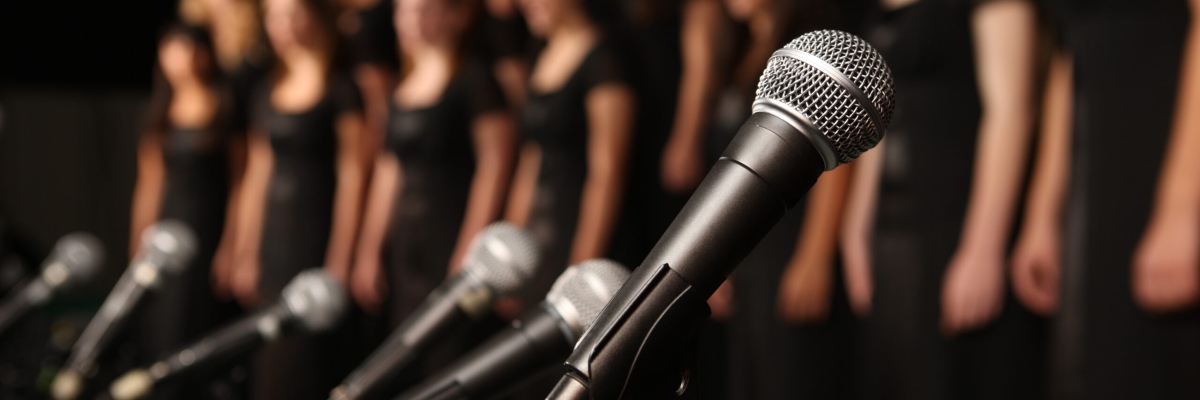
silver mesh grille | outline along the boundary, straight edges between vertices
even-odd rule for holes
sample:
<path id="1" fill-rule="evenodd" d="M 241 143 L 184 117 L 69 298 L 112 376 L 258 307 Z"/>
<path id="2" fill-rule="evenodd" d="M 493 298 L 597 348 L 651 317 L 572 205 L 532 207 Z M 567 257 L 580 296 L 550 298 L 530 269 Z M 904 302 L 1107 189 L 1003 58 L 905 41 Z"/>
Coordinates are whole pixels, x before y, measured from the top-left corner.
<path id="1" fill-rule="evenodd" d="M 142 250 L 153 264 L 158 266 L 164 273 L 177 274 L 187 267 L 197 249 L 197 239 L 192 229 L 184 223 L 176 220 L 163 220 L 149 227 L 142 235 Z"/>
<path id="2" fill-rule="evenodd" d="M 322 332 L 336 327 L 348 305 L 347 295 L 343 287 L 322 269 L 314 268 L 302 272 L 292 279 L 282 291 L 282 298 L 288 308 L 297 319 L 303 329 L 309 332 Z"/>
<path id="3" fill-rule="evenodd" d="M 852 82 L 871 104 L 863 104 L 853 93 L 856 89 L 846 87 L 824 71 L 796 58 L 780 53 L 773 55 L 761 77 L 756 94 L 756 100 L 772 100 L 785 104 L 811 122 L 829 140 L 838 164 L 848 163 L 878 143 L 892 116 L 894 105 L 894 85 L 890 70 L 880 54 L 862 39 L 844 32 L 825 30 L 808 33 L 790 42 L 784 49 L 799 51 L 816 57 L 833 67 Z M 882 123 L 878 127 L 871 117 L 871 111 L 864 107 L 872 107 Z"/>
<path id="4" fill-rule="evenodd" d="M 533 276 L 539 263 L 540 258 L 535 239 L 527 231 L 506 222 L 498 222 L 490 225 L 478 233 L 474 239 L 464 262 L 465 266 L 464 271 L 490 287 L 499 295 L 506 295 L 516 292 Z"/>
<path id="5" fill-rule="evenodd" d="M 586 330 L 597 317 L 616 292 L 631 274 L 623 265 L 607 259 L 592 259 L 568 268 L 555 282 L 546 297 L 547 302 L 554 305 L 575 330 L 577 335 Z M 573 312 L 577 318 L 567 317 Z M 574 310 L 563 310 L 569 308 Z"/>
<path id="6" fill-rule="evenodd" d="M 87 280 L 99 269 L 105 257 L 103 247 L 98 238 L 91 234 L 82 232 L 77 232 L 65 236 L 57 242 L 48 261 L 47 266 L 60 262 L 67 272 L 58 286 L 78 284 Z"/>

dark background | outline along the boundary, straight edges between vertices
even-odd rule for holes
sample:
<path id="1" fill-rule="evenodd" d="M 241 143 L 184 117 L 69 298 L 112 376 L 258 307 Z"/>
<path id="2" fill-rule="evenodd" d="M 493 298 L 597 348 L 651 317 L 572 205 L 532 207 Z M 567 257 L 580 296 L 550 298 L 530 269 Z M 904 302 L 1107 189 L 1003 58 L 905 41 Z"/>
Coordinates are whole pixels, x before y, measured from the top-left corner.
<path id="1" fill-rule="evenodd" d="M 100 236 L 109 254 L 102 273 L 75 299 L 90 303 L 100 300 L 127 263 L 130 198 L 136 173 L 135 149 L 143 109 L 148 98 L 157 32 L 174 17 L 175 2 L 162 0 L 84 0 L 50 1 L 0 0 L 0 218 L 31 250 L 33 267 L 60 236 L 75 231 L 88 231 Z"/>

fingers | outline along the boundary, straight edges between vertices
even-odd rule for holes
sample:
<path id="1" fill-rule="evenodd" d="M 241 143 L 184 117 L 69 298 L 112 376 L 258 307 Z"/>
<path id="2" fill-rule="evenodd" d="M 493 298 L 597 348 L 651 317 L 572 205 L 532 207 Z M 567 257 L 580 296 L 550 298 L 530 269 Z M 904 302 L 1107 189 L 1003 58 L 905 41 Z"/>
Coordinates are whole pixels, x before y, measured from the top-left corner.
<path id="1" fill-rule="evenodd" d="M 872 307 L 873 279 L 870 273 L 870 268 L 868 264 L 857 255 L 845 254 L 845 260 L 843 266 L 843 271 L 845 279 L 844 283 L 850 305 L 854 314 L 863 319 L 870 314 Z"/>
<path id="2" fill-rule="evenodd" d="M 1049 260 L 1018 254 L 1014 259 L 1011 275 L 1013 291 L 1018 300 L 1029 310 L 1043 316 L 1053 315 L 1057 311 L 1058 275 L 1058 268 Z"/>

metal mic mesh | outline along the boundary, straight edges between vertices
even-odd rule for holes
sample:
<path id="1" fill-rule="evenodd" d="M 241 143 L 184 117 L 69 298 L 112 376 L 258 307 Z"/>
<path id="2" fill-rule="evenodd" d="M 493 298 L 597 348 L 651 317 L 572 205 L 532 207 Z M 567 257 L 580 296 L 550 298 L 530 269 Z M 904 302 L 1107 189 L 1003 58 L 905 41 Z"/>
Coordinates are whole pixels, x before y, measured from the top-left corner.
<path id="1" fill-rule="evenodd" d="M 527 231 L 505 222 L 498 222 L 490 225 L 477 234 L 464 261 L 465 267 L 464 271 L 490 287 L 499 295 L 506 295 L 516 292 L 533 276 L 540 261 L 540 255 L 534 238 Z"/>
<path id="2" fill-rule="evenodd" d="M 77 232 L 65 236 L 57 242 L 43 269 L 43 279 L 57 287 L 67 287 L 86 281 L 98 270 L 105 258 L 103 246 L 98 238 L 91 234 L 83 232 Z"/>
<path id="3" fill-rule="evenodd" d="M 794 40 L 773 55 L 761 77 L 756 94 L 756 106 L 760 101 L 769 100 L 782 103 L 816 127 L 831 145 L 833 154 L 822 154 L 836 159 L 834 166 L 852 161 L 882 139 L 882 133 L 890 122 L 894 107 L 894 82 L 889 68 L 879 53 L 862 39 L 844 32 L 825 30 L 811 32 Z M 830 66 L 837 71 L 831 73 Z"/>
<path id="4" fill-rule="evenodd" d="M 630 271 L 620 264 L 608 259 L 597 258 L 589 260 L 568 268 L 555 282 L 546 297 L 546 302 L 550 304 L 570 323 L 578 335 L 588 328 L 630 275 Z"/>
<path id="5" fill-rule="evenodd" d="M 176 220 L 163 220 L 147 228 L 141 237 L 143 250 L 149 258 L 161 271 L 174 275 L 185 269 L 197 250 L 197 239 L 192 229 L 184 223 Z"/>
<path id="6" fill-rule="evenodd" d="M 348 307 L 347 295 L 343 287 L 332 277 L 319 267 L 300 272 L 282 291 L 282 298 L 285 304 L 299 322 L 302 329 L 309 332 L 322 332 L 336 327 Z"/>

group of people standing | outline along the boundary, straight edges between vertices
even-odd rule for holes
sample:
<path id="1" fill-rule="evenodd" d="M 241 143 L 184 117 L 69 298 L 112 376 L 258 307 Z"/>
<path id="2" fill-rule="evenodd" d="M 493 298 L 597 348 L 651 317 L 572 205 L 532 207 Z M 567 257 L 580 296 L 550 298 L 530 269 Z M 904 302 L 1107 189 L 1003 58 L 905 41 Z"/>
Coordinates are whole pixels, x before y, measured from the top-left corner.
<path id="1" fill-rule="evenodd" d="M 303 269 L 320 265 L 348 286 L 359 309 L 336 333 L 270 345 L 251 362 L 248 397 L 258 399 L 321 399 L 462 262 L 470 239 L 485 226 L 501 218 L 530 230 L 541 246 L 544 266 L 522 294 L 499 302 L 496 315 L 509 319 L 537 303 L 567 264 L 606 256 L 637 267 L 749 114 L 757 80 L 771 53 L 805 31 L 834 28 L 862 35 L 885 56 L 895 78 L 897 110 L 883 143 L 850 165 L 825 173 L 802 204 L 791 210 L 710 301 L 714 319 L 703 351 L 724 356 L 708 359 L 704 398 L 761 399 L 829 398 L 906 399 L 1120 398 L 1171 399 L 1200 397 L 1200 252 L 1200 103 L 1200 29 L 1191 23 L 1200 1 L 855 0 L 181 0 L 180 20 L 161 36 L 153 99 L 140 145 L 132 227 L 135 236 L 157 219 L 174 218 L 193 226 L 202 246 L 194 265 L 145 310 L 140 351 L 147 361 L 176 349 L 243 311 L 276 301 L 284 284 Z M 471 332 L 421 361 L 430 372 L 487 332 Z M 207 397 L 198 379 L 161 392 L 163 398 Z"/>

